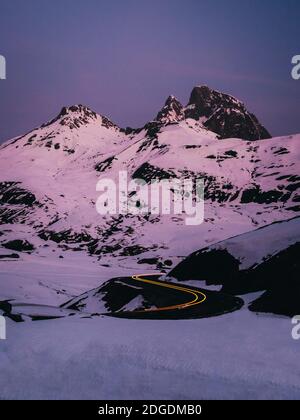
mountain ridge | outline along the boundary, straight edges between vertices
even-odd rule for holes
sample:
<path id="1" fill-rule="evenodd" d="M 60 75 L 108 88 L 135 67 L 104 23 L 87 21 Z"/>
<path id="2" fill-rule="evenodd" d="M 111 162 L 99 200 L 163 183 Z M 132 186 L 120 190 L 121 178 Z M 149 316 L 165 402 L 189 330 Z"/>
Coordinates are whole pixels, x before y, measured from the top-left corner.
<path id="1" fill-rule="evenodd" d="M 29 131 L 26 135 L 39 129 L 49 127 L 57 123 L 62 126 L 67 126 L 73 130 L 89 124 L 97 122 L 107 129 L 112 128 L 126 135 L 135 134 L 139 133 L 144 129 L 158 130 L 160 126 L 164 126 L 191 119 L 194 120 L 204 128 L 217 134 L 219 139 L 233 138 L 234 137 L 246 140 L 259 140 L 272 137 L 268 131 L 259 122 L 255 115 L 249 112 L 245 107 L 244 103 L 232 96 L 210 88 L 206 84 L 193 87 L 188 104 L 185 106 L 173 95 L 169 95 L 164 104 L 157 114 L 154 119 L 148 122 L 142 128 L 136 128 L 128 127 L 124 128 L 120 127 L 104 115 L 96 112 L 86 105 L 79 104 L 75 104 L 68 106 L 64 106 L 54 118 Z M 3 143 L 0 148 L 5 147 L 8 143 L 22 139 L 25 135 L 22 135 Z"/>
<path id="2" fill-rule="evenodd" d="M 102 259 L 114 257 L 157 261 L 159 267 L 169 256 L 174 263 L 179 256 L 189 253 L 203 245 L 258 227 L 273 221 L 286 219 L 299 212 L 299 166 L 298 135 L 252 141 L 234 138 L 220 140 L 219 135 L 204 125 L 204 120 L 183 117 L 184 110 L 175 96 L 169 96 L 162 110 L 154 120 L 138 130 L 123 130 L 83 105 L 66 107 L 51 121 L 25 135 L 7 142 L 0 150 L 0 224 L 0 244 L 16 240 L 26 240 L 34 245 L 37 252 L 50 242 L 59 248 L 83 250 Z M 117 181 L 119 171 L 127 170 L 129 180 L 141 178 L 147 182 L 154 177 L 202 178 L 205 185 L 205 222 L 193 230 L 184 224 L 184 215 L 109 215 L 104 217 L 97 214 L 95 205 L 98 196 L 96 185 L 101 176 Z M 229 97 L 239 107 L 243 107 L 236 98 Z M 184 238 L 184 244 L 178 238 Z"/>

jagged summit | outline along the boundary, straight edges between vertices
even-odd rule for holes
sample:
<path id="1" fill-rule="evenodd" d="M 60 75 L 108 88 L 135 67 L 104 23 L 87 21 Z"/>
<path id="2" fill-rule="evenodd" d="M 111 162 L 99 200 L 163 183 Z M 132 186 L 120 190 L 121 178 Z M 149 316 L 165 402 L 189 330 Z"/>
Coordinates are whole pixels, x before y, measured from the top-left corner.
<path id="1" fill-rule="evenodd" d="M 78 105 L 74 105 L 67 107 L 63 107 L 59 115 L 59 117 L 64 117 L 67 115 L 77 114 L 85 116 L 86 118 L 90 117 L 91 118 L 95 118 L 97 117 L 97 113 L 92 110 L 87 106 L 80 104 L 76 104 Z"/>
<path id="2" fill-rule="evenodd" d="M 171 95 L 167 98 L 167 99 L 163 108 L 160 110 L 155 119 L 155 121 L 165 124 L 177 122 L 183 119 L 184 117 L 184 108 L 183 106 L 175 96 Z"/>
<path id="3" fill-rule="evenodd" d="M 204 128 L 217 134 L 219 139 L 232 138 L 238 138 L 246 140 L 258 140 L 272 137 L 263 125 L 261 125 L 256 116 L 248 111 L 243 102 L 232 96 L 210 88 L 205 84 L 200 86 L 195 86 L 191 92 L 189 102 L 185 108 L 176 97 L 171 94 L 167 99 L 165 104 L 151 124 L 165 125 L 177 123 L 186 119 L 193 119 L 200 122 Z M 149 126 L 148 122 L 145 127 Z"/>
<path id="4" fill-rule="evenodd" d="M 208 117 L 220 107 L 232 108 L 236 108 L 243 109 L 245 105 L 240 101 L 232 96 L 212 89 L 205 85 L 194 87 L 191 93 L 189 101 L 187 108 L 187 113 L 193 109 L 195 110 L 194 117 Z"/>
<path id="5" fill-rule="evenodd" d="M 2 145 L 1 150 L 11 145 L 26 150 L 38 149 L 47 152 L 54 152 L 57 159 L 58 154 L 73 155 L 78 149 L 91 154 L 94 150 L 101 154 L 101 151 L 105 152 L 110 144 L 112 148 L 115 144 L 122 143 L 124 136 L 120 128 L 105 116 L 96 113 L 88 107 L 81 104 L 64 106 L 55 118 L 45 123 L 22 136 L 13 139 Z M 36 151 L 33 153 L 40 153 Z"/>
<path id="6" fill-rule="evenodd" d="M 170 124 L 176 124 L 189 119 L 194 119 L 198 128 L 204 128 L 206 132 L 209 131 L 219 139 L 234 138 L 253 141 L 271 137 L 268 131 L 261 125 L 256 116 L 249 112 L 241 101 L 230 95 L 215 90 L 204 85 L 193 87 L 188 104 L 185 108 L 174 95 L 170 95 L 156 117 L 141 128 L 130 128 L 122 129 L 105 116 L 98 114 L 87 106 L 80 104 L 64 106 L 55 118 L 26 134 L 7 142 L 1 148 L 5 147 L 9 144 L 18 142 L 23 139 L 25 145 L 46 145 L 48 149 L 54 143 L 58 149 L 58 142 L 53 143 L 56 137 L 60 134 L 64 143 L 69 139 L 80 138 L 80 144 L 90 144 L 93 137 L 98 145 L 99 138 L 117 135 L 129 139 L 145 130 L 147 137 L 154 137 L 161 128 Z M 188 126 L 194 126 L 189 122 Z M 101 130 L 104 126 L 105 130 Z"/>
<path id="7" fill-rule="evenodd" d="M 68 107 L 64 106 L 56 117 L 47 123 L 42 125 L 42 127 L 46 127 L 58 121 L 61 126 L 67 126 L 71 129 L 75 129 L 88 124 L 97 120 L 101 120 L 101 125 L 107 128 L 119 128 L 110 119 L 105 116 L 100 115 L 95 112 L 88 107 L 84 105 L 80 104 L 76 104 Z"/>
<path id="8" fill-rule="evenodd" d="M 185 118 L 191 118 L 197 120 L 201 120 L 204 126 L 208 129 L 218 134 L 221 139 L 234 137 L 249 140 L 258 140 L 272 137 L 269 133 L 259 122 L 255 115 L 249 112 L 241 101 L 232 96 L 212 89 L 205 85 L 194 87 L 191 93 L 188 105 L 185 109 Z"/>

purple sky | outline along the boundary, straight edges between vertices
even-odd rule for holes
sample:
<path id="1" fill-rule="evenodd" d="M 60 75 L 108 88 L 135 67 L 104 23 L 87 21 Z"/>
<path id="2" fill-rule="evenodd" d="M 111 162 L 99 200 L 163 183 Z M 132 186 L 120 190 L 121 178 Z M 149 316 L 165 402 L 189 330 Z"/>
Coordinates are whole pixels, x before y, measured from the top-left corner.
<path id="1" fill-rule="evenodd" d="M 185 104 L 194 85 L 205 84 L 233 95 L 244 101 L 274 136 L 300 132 L 300 81 L 294 81 L 291 77 L 291 57 L 300 53 L 300 0 L 225 0 L 50 0 L 1 0 L 0 13 L 0 53 L 7 59 L 7 80 L 0 80 L 0 141 L 19 135 L 48 120 L 57 114 L 62 106 L 80 103 L 90 106 L 93 110 L 106 115 L 121 126 L 141 126 L 155 115 L 169 94 L 173 94 Z"/>

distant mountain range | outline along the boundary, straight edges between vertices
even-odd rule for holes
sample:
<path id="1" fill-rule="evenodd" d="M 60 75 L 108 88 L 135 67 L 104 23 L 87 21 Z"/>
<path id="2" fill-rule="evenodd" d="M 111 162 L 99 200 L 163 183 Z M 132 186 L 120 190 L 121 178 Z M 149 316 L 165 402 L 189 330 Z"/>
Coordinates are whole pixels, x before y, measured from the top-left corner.
<path id="1" fill-rule="evenodd" d="M 26 134 L 8 141 L 0 147 L 0 232 L 1 258 L 21 258 L 26 252 L 37 253 L 51 241 L 62 250 L 84 251 L 96 256 L 106 264 L 114 264 L 131 258 L 145 267 L 167 269 L 194 250 L 273 222 L 290 218 L 299 214 L 300 208 L 299 145 L 300 135 L 272 138 L 269 133 L 238 99 L 202 85 L 192 89 L 188 105 L 184 106 L 173 96 L 168 97 L 165 104 L 154 119 L 141 128 L 120 128 L 106 117 L 99 114 L 82 105 L 64 107 L 57 117 Z M 131 178 L 141 178 L 148 182 L 151 178 L 200 177 L 205 180 L 205 222 L 197 227 L 185 226 L 184 215 L 131 215 L 101 216 L 96 212 L 95 203 L 97 199 L 96 184 L 100 177 L 109 177 L 116 180 L 120 170 L 127 170 Z"/>

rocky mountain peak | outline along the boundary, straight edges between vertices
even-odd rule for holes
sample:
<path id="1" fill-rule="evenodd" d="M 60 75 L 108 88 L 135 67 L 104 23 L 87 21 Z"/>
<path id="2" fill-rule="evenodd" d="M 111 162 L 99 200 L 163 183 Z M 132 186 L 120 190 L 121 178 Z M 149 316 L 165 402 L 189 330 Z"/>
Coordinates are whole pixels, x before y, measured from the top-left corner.
<path id="1" fill-rule="evenodd" d="M 76 105 L 74 105 L 67 107 L 63 107 L 59 115 L 60 116 L 70 115 L 75 114 L 81 114 L 87 117 L 92 117 L 96 118 L 97 114 L 88 107 L 84 105 L 80 104 Z"/>
<path id="2" fill-rule="evenodd" d="M 183 106 L 175 96 L 171 95 L 167 98 L 167 99 L 164 106 L 163 107 L 156 116 L 155 121 L 165 124 L 177 122 L 183 119 L 184 117 L 184 108 Z"/>
<path id="3" fill-rule="evenodd" d="M 195 110 L 194 117 L 208 117 L 220 107 L 225 108 L 237 108 L 242 110 L 244 106 L 242 102 L 230 95 L 222 93 L 212 89 L 205 85 L 194 87 L 191 93 L 189 101 L 187 108 L 187 114 L 193 109 Z"/>
<path id="4" fill-rule="evenodd" d="M 72 129 L 79 128 L 80 126 L 88 124 L 92 120 L 97 120 L 97 114 L 88 107 L 81 104 L 73 105 L 68 107 L 64 106 L 56 117 L 47 123 L 41 126 L 46 127 L 56 122 L 63 126 L 67 126 Z"/>
<path id="5" fill-rule="evenodd" d="M 53 119 L 49 122 L 43 125 L 42 127 L 46 127 L 58 121 L 61 126 L 66 126 L 72 129 L 80 128 L 82 126 L 86 125 L 99 119 L 101 120 L 101 125 L 107 128 L 117 128 L 117 126 L 106 117 L 99 115 L 88 107 L 82 104 L 78 104 L 67 107 L 63 107 L 58 115 Z"/>
<path id="6" fill-rule="evenodd" d="M 205 85 L 194 87 L 191 93 L 189 102 L 185 110 L 185 118 L 191 118 L 197 120 L 201 120 L 204 126 L 208 129 L 218 134 L 221 139 L 234 137 L 247 140 L 258 140 L 272 137 L 269 133 L 259 122 L 255 115 L 249 112 L 241 101 L 232 96 L 212 89 Z"/>

